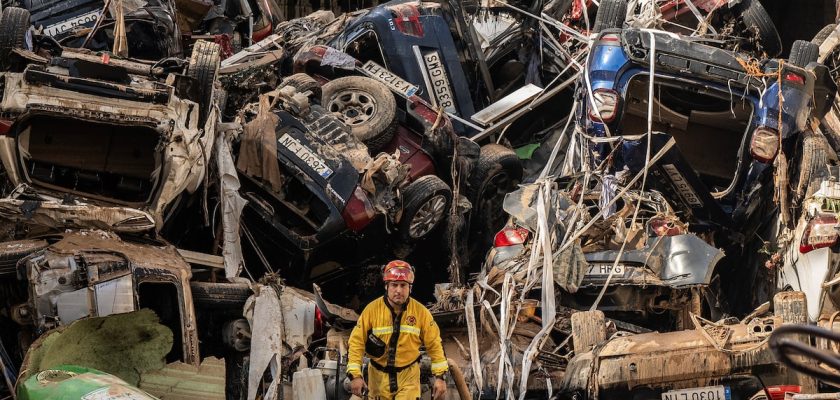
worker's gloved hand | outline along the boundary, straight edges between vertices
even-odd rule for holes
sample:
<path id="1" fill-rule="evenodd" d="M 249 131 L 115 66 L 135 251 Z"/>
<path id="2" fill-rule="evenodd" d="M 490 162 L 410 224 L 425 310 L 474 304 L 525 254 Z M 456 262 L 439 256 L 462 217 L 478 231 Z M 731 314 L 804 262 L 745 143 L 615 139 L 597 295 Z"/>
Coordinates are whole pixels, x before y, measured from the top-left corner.
<path id="1" fill-rule="evenodd" d="M 355 377 L 350 384 L 351 391 L 355 396 L 362 397 L 364 392 L 367 387 L 366 383 L 362 377 Z"/>
<path id="2" fill-rule="evenodd" d="M 432 393 L 433 400 L 440 400 L 444 399 L 445 394 L 447 390 L 447 385 L 445 380 L 436 377 Z"/>

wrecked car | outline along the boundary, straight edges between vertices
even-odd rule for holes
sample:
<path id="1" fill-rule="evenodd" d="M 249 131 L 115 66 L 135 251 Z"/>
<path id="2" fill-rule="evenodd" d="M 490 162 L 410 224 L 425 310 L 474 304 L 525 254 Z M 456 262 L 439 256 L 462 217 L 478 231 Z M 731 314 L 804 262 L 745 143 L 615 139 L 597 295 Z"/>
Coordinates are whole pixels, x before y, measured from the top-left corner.
<path id="1" fill-rule="evenodd" d="M 783 221 L 790 221 L 789 205 L 794 193 L 783 182 L 808 182 L 811 170 L 800 166 L 805 158 L 798 152 L 811 138 L 808 119 L 824 115 L 837 89 L 824 66 L 816 62 L 816 45 L 802 41 L 794 42 L 788 60 L 769 59 L 758 63 L 740 54 L 685 40 L 673 35 L 630 29 L 619 31 L 602 30 L 591 53 L 586 88 L 580 92 L 580 108 L 577 112 L 578 127 L 586 134 L 598 138 L 613 137 L 617 142 L 592 145 L 596 164 L 606 160 L 618 178 L 644 173 L 647 185 L 671 201 L 677 216 L 687 223 L 689 231 L 699 235 L 711 244 L 724 247 L 728 262 L 748 270 L 759 263 L 755 260 L 732 263 L 738 254 L 751 254 L 749 243 L 776 205 L 768 200 L 775 194 Z M 731 241 L 733 232 L 745 239 Z M 703 145 L 714 143 L 714 150 Z M 746 304 L 756 301 L 742 298 Z M 728 279 L 731 286 L 738 279 Z"/>
<path id="2" fill-rule="evenodd" d="M 459 2 L 432 3 L 400 0 L 386 3 L 358 13 L 339 31 L 330 28 L 318 42 L 348 54 L 363 64 L 366 69 L 387 70 L 389 75 L 398 77 L 413 85 L 418 95 L 436 108 L 442 108 L 452 117 L 455 130 L 462 135 L 474 135 L 508 114 L 512 110 L 540 94 L 542 90 L 529 82 L 547 82 L 564 69 L 566 63 L 560 58 L 546 57 L 540 65 L 532 60 L 540 57 L 535 44 L 530 41 L 528 32 L 539 29 L 532 20 L 526 18 L 521 24 L 500 20 L 499 24 L 507 26 L 484 43 L 480 40 L 467 7 Z M 510 141 L 520 142 L 532 140 L 526 135 L 556 123 L 554 110 L 568 108 L 568 96 L 556 95 L 522 119 L 522 125 L 508 128 Z M 329 65 L 338 72 L 325 73 L 321 67 L 328 64 L 322 60 L 323 52 L 305 47 L 295 55 L 295 72 L 316 73 L 323 76 L 341 75 L 341 65 Z M 533 64 L 539 72 L 528 71 L 528 64 Z"/>
<path id="3" fill-rule="evenodd" d="M 699 319 L 694 329 L 667 333 L 651 333 L 607 338 L 603 315 L 598 311 L 583 312 L 572 316 L 572 325 L 575 354 L 570 360 L 560 388 L 563 398 L 608 399 L 638 398 L 672 400 L 690 398 L 721 399 L 750 399 L 757 395 L 779 393 L 790 392 L 815 393 L 817 385 L 813 378 L 800 374 L 779 364 L 768 345 L 769 338 L 774 330 L 785 324 L 800 323 L 805 317 L 804 296 L 799 292 L 786 292 L 775 295 L 773 313 L 758 313 L 733 324 L 712 323 Z"/>
<path id="4" fill-rule="evenodd" d="M 73 210 L 86 203 L 96 207 L 101 220 L 111 220 L 95 227 L 121 231 L 160 230 L 182 194 L 194 192 L 202 182 L 207 168 L 207 156 L 212 149 L 216 119 L 214 86 L 219 63 L 218 44 L 198 41 L 186 68 L 178 67 L 173 71 L 133 61 L 96 56 L 82 50 L 58 48 L 44 58 L 17 47 L 0 49 L 3 54 L 10 54 L 8 68 L 1 72 L 0 127 L 3 133 L 0 158 L 12 187 L 22 186 L 4 201 L 4 218 L 23 222 L 37 215 L 56 222 L 50 226 L 87 227 L 82 216 L 76 224 Z M 21 9 L 8 8 L 3 11 L 3 30 L 23 38 L 29 26 L 25 19 L 9 21 L 5 17 Z M 121 219 L 110 218 L 109 213 L 125 216 Z M 34 207 L 19 207 L 26 202 Z"/>
<path id="5" fill-rule="evenodd" d="M 40 34 L 54 39 L 64 47 L 85 48 L 97 51 L 109 51 L 115 48 L 114 44 L 121 32 L 117 28 L 117 16 L 119 12 L 126 23 L 123 32 L 128 32 L 130 37 L 126 44 L 128 53 L 135 58 L 155 61 L 170 57 L 181 57 L 184 53 L 181 37 L 182 33 L 177 22 L 177 8 L 174 0 L 146 0 L 115 2 L 108 2 L 101 0 L 23 0 L 21 6 L 30 12 L 32 25 Z M 106 4 L 110 7 L 105 10 Z"/>
<path id="6" fill-rule="evenodd" d="M 451 142 L 451 125 L 419 98 L 411 97 L 406 123 L 398 123 L 393 96 L 386 86 L 367 77 L 340 78 L 320 86 L 315 80 L 303 74 L 291 76 L 276 92 L 278 110 L 265 111 L 270 101 L 265 99 L 245 126 L 237 163 L 243 183 L 244 195 L 249 201 L 244 214 L 250 229 L 261 233 L 253 236 L 257 242 L 268 244 L 267 249 L 280 249 L 294 260 L 304 254 L 306 259 L 288 263 L 292 269 L 283 275 L 295 281 L 304 282 L 338 272 L 382 252 L 383 233 L 393 235 L 389 246 L 409 245 L 427 236 L 447 218 L 452 200 L 452 189 L 445 179 Z M 387 142 L 382 144 L 378 154 L 360 140 L 356 125 L 347 125 L 308 97 L 314 88 L 328 93 L 335 92 L 373 108 L 372 116 L 362 112 L 359 116 L 382 120 L 384 114 L 390 118 L 384 128 L 377 124 L 358 126 L 365 129 L 391 129 Z M 266 132 L 272 132 L 270 141 L 261 138 Z M 381 251 L 364 251 L 373 245 Z M 476 151 L 478 146 L 468 141 Z M 358 107 L 349 103 L 348 109 Z"/>

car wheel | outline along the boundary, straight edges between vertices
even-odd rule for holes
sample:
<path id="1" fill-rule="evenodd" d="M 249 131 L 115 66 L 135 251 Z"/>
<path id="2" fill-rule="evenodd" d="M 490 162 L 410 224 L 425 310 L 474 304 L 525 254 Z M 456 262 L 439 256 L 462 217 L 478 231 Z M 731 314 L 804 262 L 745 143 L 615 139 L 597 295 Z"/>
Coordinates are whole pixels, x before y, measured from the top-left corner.
<path id="1" fill-rule="evenodd" d="M 828 142 L 825 137 L 817 133 L 810 131 L 803 131 L 801 135 L 799 158 L 794 189 L 795 187 L 795 199 L 800 200 L 805 199 L 819 189 L 821 178 L 828 164 L 838 161 L 831 150 Z"/>
<path id="2" fill-rule="evenodd" d="M 197 305 L 220 306 L 228 306 L 243 307 L 246 301 L 253 293 L 251 289 L 247 284 L 232 283 L 199 282 L 195 281 L 190 283 L 193 300 Z"/>
<path id="3" fill-rule="evenodd" d="M 822 28 L 814 37 L 811 42 L 819 46 L 824 42 L 835 28 L 836 28 L 836 24 L 829 24 Z"/>
<path id="4" fill-rule="evenodd" d="M 220 64 L 220 48 L 218 44 L 202 40 L 195 42 L 187 71 L 187 75 L 195 80 L 195 82 L 198 86 L 193 100 L 199 104 L 200 110 L 199 125 L 203 126 L 210 111 L 213 104 L 214 94 L 214 88 L 217 77 Z"/>
<path id="5" fill-rule="evenodd" d="M 11 241 L 0 244 L 0 272 L 0 276 L 5 274 L 10 275 L 16 274 L 16 269 L 18 261 L 35 252 L 45 248 L 50 244 L 45 240 L 23 240 L 19 241 Z"/>
<path id="6" fill-rule="evenodd" d="M 478 247 L 491 242 L 493 235 L 502 228 L 507 220 L 507 216 L 502 209 L 503 201 L 506 194 L 514 190 L 522 179 L 523 169 L 521 161 L 513 150 L 502 145 L 496 144 L 490 144 L 481 147 L 477 163 L 470 175 L 466 195 L 472 206 L 470 229 L 473 233 L 471 242 L 482 244 Z"/>
<path id="7" fill-rule="evenodd" d="M 426 175 L 409 184 L 402 192 L 403 204 L 403 210 L 399 225 L 400 236 L 403 241 L 410 242 L 423 238 L 427 235 L 446 218 L 452 198 L 451 190 L 439 177 L 432 175 Z"/>
<path id="8" fill-rule="evenodd" d="M 756 33 L 762 49 L 771 57 L 778 56 L 782 50 L 781 40 L 777 30 L 770 16 L 761 4 L 759 0 L 742 0 L 737 7 L 744 24 L 749 29 L 754 29 Z"/>
<path id="9" fill-rule="evenodd" d="M 368 146 L 372 153 L 378 150 L 380 146 L 390 141 L 396 129 L 396 102 L 392 93 L 382 84 L 368 77 L 351 76 L 336 79 L 323 85 L 321 103 L 324 108 L 338 116 L 340 120 L 349 126 L 353 135 Z"/>
<path id="10" fill-rule="evenodd" d="M 801 40 L 796 40 L 792 45 L 788 61 L 792 64 L 799 67 L 803 67 L 803 68 L 812 62 L 817 62 L 819 55 L 819 46 L 812 42 Z"/>
<path id="11" fill-rule="evenodd" d="M 298 73 L 284 78 L 281 85 L 284 86 L 288 85 L 294 87 L 299 92 L 303 93 L 308 91 L 312 93 L 310 96 L 320 100 L 322 93 L 322 89 L 320 84 L 312 77 L 304 73 Z"/>
<path id="12" fill-rule="evenodd" d="M 30 14 L 28 10 L 16 7 L 8 7 L 3 10 L 0 19 L 0 70 L 7 70 L 10 66 L 11 61 L 10 56 L 14 48 L 21 48 L 25 46 L 25 41 L 26 33 L 30 25 Z"/>
<path id="13" fill-rule="evenodd" d="M 627 8 L 627 0 L 603 0 L 599 5 L 594 23 L 592 28 L 592 32 L 596 33 L 606 29 L 618 29 L 622 28 L 626 18 Z"/>

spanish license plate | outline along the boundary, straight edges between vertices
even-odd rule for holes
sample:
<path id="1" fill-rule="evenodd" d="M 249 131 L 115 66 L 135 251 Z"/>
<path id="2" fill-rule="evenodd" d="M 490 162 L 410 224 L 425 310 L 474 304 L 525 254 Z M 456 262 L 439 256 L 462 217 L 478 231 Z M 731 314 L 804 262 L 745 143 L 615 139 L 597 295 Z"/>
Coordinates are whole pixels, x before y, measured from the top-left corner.
<path id="1" fill-rule="evenodd" d="M 367 61 L 362 67 L 362 72 L 374 79 L 384 84 L 392 90 L 401 94 L 405 97 L 409 97 L 414 95 L 417 92 L 418 88 L 380 65 L 373 61 Z"/>
<path id="2" fill-rule="evenodd" d="M 95 22 L 100 17 L 100 11 L 95 10 L 52 25 L 45 27 L 43 31 L 44 34 L 50 36 L 55 36 L 61 34 L 70 30 L 77 26 L 79 26 Z"/>
<path id="3" fill-rule="evenodd" d="M 333 171 L 332 169 L 328 167 L 324 160 L 318 156 L 310 149 L 295 138 L 286 133 L 278 141 L 278 143 L 293 153 L 302 161 L 319 175 L 325 179 L 332 175 Z"/>
<path id="4" fill-rule="evenodd" d="M 594 277 L 605 277 L 610 275 L 610 274 L 619 276 L 623 275 L 626 269 L 625 265 L 621 264 L 615 265 L 612 263 L 590 263 L 590 264 L 586 273 L 585 276 Z"/>
<path id="5" fill-rule="evenodd" d="M 731 391 L 729 387 L 725 386 L 710 386 L 708 387 L 704 387 L 669 391 L 662 393 L 662 400 L 731 400 Z"/>
<path id="6" fill-rule="evenodd" d="M 441 58 L 438 52 L 433 51 L 423 55 L 425 65 L 429 78 L 431 86 L 430 90 L 432 91 L 435 97 L 437 105 L 443 108 L 448 112 L 453 113 L 456 111 L 451 87 Z"/>

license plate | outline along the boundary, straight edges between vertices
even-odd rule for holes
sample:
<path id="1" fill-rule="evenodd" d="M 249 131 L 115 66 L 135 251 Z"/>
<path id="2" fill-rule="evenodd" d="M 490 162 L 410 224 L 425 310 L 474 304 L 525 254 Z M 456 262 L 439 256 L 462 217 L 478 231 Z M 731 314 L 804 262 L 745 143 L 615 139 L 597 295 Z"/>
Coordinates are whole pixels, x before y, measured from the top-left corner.
<path id="1" fill-rule="evenodd" d="M 661 400 L 731 400 L 731 391 L 729 387 L 725 386 L 711 386 L 705 387 L 668 391 L 661 394 Z"/>
<path id="2" fill-rule="evenodd" d="M 427 53 L 423 56 L 425 65 L 429 78 L 431 86 L 430 90 L 433 92 L 438 106 L 444 108 L 447 112 L 454 113 L 455 109 L 454 100 L 451 87 L 446 73 L 444 65 L 438 52 L 434 51 Z"/>
<path id="3" fill-rule="evenodd" d="M 45 27 L 43 33 L 49 36 L 55 36 L 61 34 L 70 30 L 77 26 L 85 25 L 94 23 L 98 18 L 101 12 L 97 10 L 71 18 L 67 20 Z"/>
<path id="4" fill-rule="evenodd" d="M 363 72 L 370 77 L 384 84 L 392 90 L 401 94 L 405 97 L 409 97 L 414 95 L 417 92 L 418 88 L 380 65 L 373 61 L 367 61 L 362 67 Z"/>
<path id="5" fill-rule="evenodd" d="M 611 274 L 620 276 L 623 275 L 626 269 L 626 265 L 620 264 L 614 266 L 613 263 L 596 263 L 594 264 L 590 264 L 587 271 L 586 276 L 595 277 L 605 277 Z"/>
<path id="6" fill-rule="evenodd" d="M 328 167 L 324 160 L 317 156 L 313 151 L 296 139 L 287 133 L 282 136 L 278 141 L 278 143 L 292 152 L 302 161 L 319 175 L 325 179 L 332 175 L 333 171 L 332 169 Z"/>

